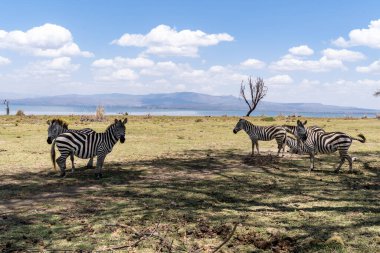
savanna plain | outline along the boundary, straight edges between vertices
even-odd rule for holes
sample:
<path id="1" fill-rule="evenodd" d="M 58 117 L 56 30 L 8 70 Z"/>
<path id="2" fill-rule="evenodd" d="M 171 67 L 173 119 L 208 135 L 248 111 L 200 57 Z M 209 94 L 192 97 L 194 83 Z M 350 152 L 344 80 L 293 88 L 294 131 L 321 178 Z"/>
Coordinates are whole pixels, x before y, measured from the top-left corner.
<path id="1" fill-rule="evenodd" d="M 50 147 L 47 143 L 47 121 L 55 116 L 1 116 L 0 123 L 0 250 L 17 252 L 65 250 L 70 251 L 177 252 L 213 252 L 225 241 L 219 252 L 380 252 L 380 119 L 360 119 L 306 118 L 310 125 L 318 125 L 328 131 L 341 131 L 353 136 L 363 132 L 367 139 L 365 144 L 354 141 L 350 149 L 352 157 L 356 157 L 353 173 L 349 173 L 347 162 L 343 166 L 340 173 L 334 173 L 334 167 L 339 161 L 338 153 L 317 156 L 316 171 L 308 172 L 309 160 L 306 155 L 293 155 L 286 153 L 284 157 L 276 158 L 276 141 L 260 142 L 261 155 L 256 158 L 250 158 L 251 142 L 243 131 L 235 135 L 232 131 L 239 117 L 166 117 L 128 116 L 125 144 L 117 143 L 106 159 L 102 179 L 96 180 L 92 169 L 86 169 L 86 160 L 75 159 L 77 170 L 60 179 L 58 170 L 54 170 L 50 158 Z M 89 127 L 101 133 L 116 118 L 110 116 L 103 122 L 82 122 L 79 116 L 61 116 L 69 124 L 69 128 L 77 129 Z M 249 117 L 251 122 L 258 125 L 285 124 L 295 125 L 298 118 L 273 117 Z M 72 168 L 68 158 L 67 168 Z"/>

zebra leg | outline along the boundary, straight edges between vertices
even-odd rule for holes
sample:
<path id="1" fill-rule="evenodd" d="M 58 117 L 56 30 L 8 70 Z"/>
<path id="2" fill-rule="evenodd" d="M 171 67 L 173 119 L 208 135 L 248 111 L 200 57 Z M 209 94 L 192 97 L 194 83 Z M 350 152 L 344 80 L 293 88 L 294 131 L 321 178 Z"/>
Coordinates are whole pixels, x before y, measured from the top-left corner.
<path id="1" fill-rule="evenodd" d="M 340 162 L 337 167 L 337 168 L 333 171 L 337 173 L 337 171 L 338 173 L 341 167 L 344 163 L 345 160 L 347 156 L 347 153 L 343 151 L 339 151 L 340 157 Z M 352 170 L 352 160 L 351 162 L 351 166 L 350 166 Z"/>
<path id="2" fill-rule="evenodd" d="M 251 156 L 254 156 L 254 152 L 255 142 L 256 141 L 252 140 L 252 149 Z"/>
<path id="3" fill-rule="evenodd" d="M 258 155 L 260 155 L 259 146 L 257 139 L 256 141 L 255 144 L 256 142 L 256 147 Z"/>
<path id="4" fill-rule="evenodd" d="M 71 170 L 73 174 L 75 169 L 74 160 L 74 155 L 72 151 L 70 154 L 70 158 L 72 166 L 72 170 Z"/>
<path id="5" fill-rule="evenodd" d="M 96 170 L 95 175 L 96 179 L 98 179 L 102 178 L 102 169 L 105 157 L 106 156 L 98 156 L 97 159 Z"/>
<path id="6" fill-rule="evenodd" d="M 88 162 L 86 167 L 89 168 L 93 168 L 94 167 L 93 164 L 93 158 L 92 156 Z"/>
<path id="7" fill-rule="evenodd" d="M 351 156 L 347 154 L 346 157 L 346 158 L 349 163 L 349 171 L 352 172 L 353 172 L 353 170 L 352 166 L 353 162 Z"/>
<path id="8" fill-rule="evenodd" d="M 65 177 L 66 173 L 65 171 L 66 167 L 66 160 L 69 154 L 65 153 L 61 153 L 61 156 L 56 159 L 56 161 L 58 165 L 59 166 L 61 171 L 60 175 L 61 177 Z"/>
<path id="9" fill-rule="evenodd" d="M 310 171 L 309 169 L 310 172 L 314 170 L 314 165 L 315 159 L 314 154 L 310 154 Z"/>

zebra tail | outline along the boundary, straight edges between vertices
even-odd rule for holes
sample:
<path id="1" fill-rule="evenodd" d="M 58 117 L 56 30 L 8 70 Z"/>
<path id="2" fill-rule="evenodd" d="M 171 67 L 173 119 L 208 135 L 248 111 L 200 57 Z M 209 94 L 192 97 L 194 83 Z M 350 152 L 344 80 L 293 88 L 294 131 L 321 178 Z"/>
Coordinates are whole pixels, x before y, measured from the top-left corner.
<path id="1" fill-rule="evenodd" d="M 362 139 L 351 137 L 353 140 L 356 140 L 362 143 L 365 143 L 366 141 L 366 139 L 364 135 L 363 134 L 359 134 L 358 137 L 359 137 Z"/>
<path id="2" fill-rule="evenodd" d="M 51 146 L 51 160 L 53 164 L 54 169 L 56 169 L 55 156 L 56 156 L 55 151 L 55 142 L 54 140 Z"/>

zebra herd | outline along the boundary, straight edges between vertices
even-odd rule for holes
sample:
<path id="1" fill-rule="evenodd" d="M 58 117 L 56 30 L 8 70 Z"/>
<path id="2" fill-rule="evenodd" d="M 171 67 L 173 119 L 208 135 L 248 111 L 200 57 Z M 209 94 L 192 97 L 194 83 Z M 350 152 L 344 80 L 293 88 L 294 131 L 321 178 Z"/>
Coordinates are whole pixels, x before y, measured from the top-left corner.
<path id="1" fill-rule="evenodd" d="M 292 153 L 301 154 L 309 154 L 310 158 L 310 171 L 314 169 L 314 160 L 316 153 L 328 154 L 338 151 L 340 156 L 340 162 L 334 172 L 338 172 L 346 159 L 349 164 L 349 170 L 352 171 L 352 159 L 348 152 L 353 140 L 357 140 L 363 144 L 366 140 L 365 136 L 361 134 L 357 135 L 361 138 L 355 138 L 341 132 L 325 132 L 325 130 L 317 126 L 305 127 L 308 121 L 302 122 L 299 119 L 296 126 L 285 125 L 281 126 L 257 126 L 244 119 L 240 119 L 233 130 L 235 134 L 240 130 L 244 130 L 250 138 L 252 142 L 252 157 L 254 154 L 254 147 L 256 146 L 259 154 L 258 141 L 260 140 L 267 141 L 275 139 L 278 145 L 278 156 L 281 150 L 287 145 Z M 289 133 L 295 136 L 295 138 L 286 135 Z"/>
<path id="2" fill-rule="evenodd" d="M 278 150 L 277 155 L 284 154 L 285 146 L 288 146 L 291 153 L 300 154 L 309 154 L 310 158 L 310 170 L 314 170 L 314 158 L 317 153 L 321 153 L 326 154 L 338 151 L 340 156 L 340 162 L 335 171 L 339 171 L 345 160 L 348 160 L 350 172 L 352 170 L 352 159 L 348 153 L 348 150 L 354 139 L 363 143 L 367 140 L 362 134 L 357 135 L 361 138 L 355 138 L 341 132 L 327 132 L 318 126 L 306 127 L 307 121 L 301 122 L 299 119 L 296 126 L 285 125 L 279 126 L 257 126 L 246 120 L 241 118 L 237 123 L 233 131 L 235 134 L 242 130 L 246 131 L 252 142 L 252 157 L 256 146 L 257 153 L 260 154 L 258 141 L 269 141 L 275 139 L 278 146 Z M 84 159 L 90 159 L 86 167 L 93 167 L 93 158 L 97 156 L 95 175 L 97 179 L 102 178 L 102 168 L 106 157 L 112 150 L 117 141 L 124 143 L 125 139 L 125 125 L 128 121 L 126 117 L 123 121 L 115 119 L 114 123 L 108 126 L 104 133 L 98 133 L 89 128 L 78 130 L 68 129 L 68 124 L 59 119 L 54 119 L 48 122 L 48 136 L 47 140 L 48 144 L 52 144 L 51 151 L 51 159 L 55 169 L 57 163 L 61 171 L 60 176 L 64 177 L 66 174 L 66 158 L 70 156 L 72 167 L 72 172 L 74 172 L 74 156 Z M 55 145 L 60 152 L 60 156 L 56 159 Z M 288 136 L 288 134 L 294 135 L 294 137 Z"/>

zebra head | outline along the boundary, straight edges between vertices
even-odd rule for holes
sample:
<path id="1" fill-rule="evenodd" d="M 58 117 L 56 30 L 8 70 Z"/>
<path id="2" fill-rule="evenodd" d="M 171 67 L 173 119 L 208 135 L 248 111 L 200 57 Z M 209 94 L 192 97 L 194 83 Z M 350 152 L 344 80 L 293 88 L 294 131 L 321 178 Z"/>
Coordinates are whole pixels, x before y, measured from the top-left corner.
<path id="1" fill-rule="evenodd" d="M 245 121 L 245 120 L 246 119 L 240 118 L 235 127 L 233 130 L 233 131 L 234 134 L 238 133 L 241 129 L 242 131 Z"/>
<path id="2" fill-rule="evenodd" d="M 113 134 L 116 138 L 120 140 L 121 143 L 124 143 L 125 141 L 125 129 L 126 131 L 125 125 L 127 122 L 128 121 L 126 117 L 123 121 L 115 119 L 114 127 L 112 129 Z"/>
<path id="3" fill-rule="evenodd" d="M 53 119 L 52 121 L 48 120 L 47 123 L 49 125 L 48 130 L 48 134 L 47 143 L 50 144 L 51 144 L 54 139 L 60 134 L 64 132 L 65 128 L 67 131 L 68 127 L 68 124 L 63 121 L 59 119 Z"/>
<path id="4" fill-rule="evenodd" d="M 297 138 L 303 140 L 301 141 L 305 141 L 307 138 L 307 132 L 305 126 L 307 122 L 306 120 L 303 124 L 300 120 L 297 120 L 296 132 L 296 136 Z"/>

